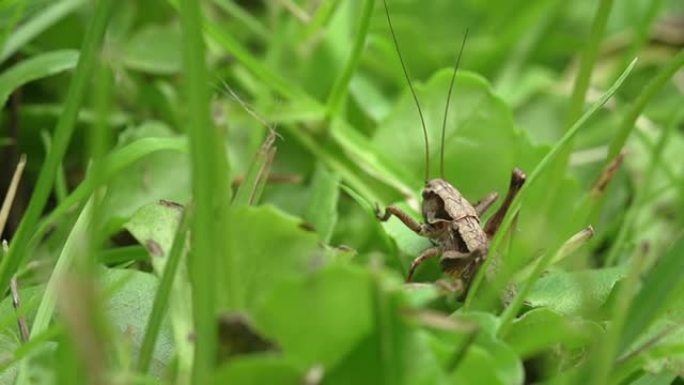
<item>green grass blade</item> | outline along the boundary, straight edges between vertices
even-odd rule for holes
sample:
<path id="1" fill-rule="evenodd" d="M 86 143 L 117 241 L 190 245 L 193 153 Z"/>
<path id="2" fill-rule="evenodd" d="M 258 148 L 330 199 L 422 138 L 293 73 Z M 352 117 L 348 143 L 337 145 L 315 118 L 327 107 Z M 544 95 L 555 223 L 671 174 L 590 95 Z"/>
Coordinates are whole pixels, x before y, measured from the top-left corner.
<path id="1" fill-rule="evenodd" d="M 631 72 L 636 64 L 636 59 L 634 59 L 612 86 L 608 89 L 596 103 L 595 102 L 566 133 L 556 145 L 548 152 L 531 173 L 519 193 L 512 202 L 507 214 L 503 220 L 497 233 L 490 245 L 489 252 L 490 255 L 495 255 L 504 238 L 510 227 L 515 215 L 520 210 L 521 202 L 525 197 L 529 188 L 558 156 L 570 146 L 574 138 L 585 123 L 591 117 L 606 103 L 619 88 Z M 488 257 L 482 265 L 473 281 L 465 301 L 464 307 L 469 308 L 484 277 L 484 273 L 493 259 Z"/>
<path id="2" fill-rule="evenodd" d="M 320 31 L 322 27 L 328 23 L 336 8 L 340 2 L 340 0 L 329 0 L 319 4 L 319 6 L 316 11 L 311 20 L 306 26 L 303 32 L 303 40 L 307 40 L 311 38 L 318 32 Z"/>
<path id="3" fill-rule="evenodd" d="M 618 352 L 619 344 L 622 338 L 621 334 L 624 329 L 624 325 L 630 321 L 626 318 L 631 303 L 634 303 L 635 295 L 639 287 L 639 282 L 644 269 L 650 262 L 648 258 L 641 254 L 635 254 L 629 262 L 629 267 L 627 275 L 622 281 L 614 300 L 613 305 L 610 310 L 610 324 L 607 331 L 599 343 L 596 344 L 592 355 L 586 360 L 587 364 L 584 369 L 589 371 L 588 373 L 591 377 L 590 383 L 602 384 L 606 383 L 612 371 L 615 370 L 614 362 Z"/>
<path id="4" fill-rule="evenodd" d="M 97 2 L 95 11 L 85 36 L 78 64 L 72 81 L 67 92 L 64 110 L 56 124 L 53 145 L 42 166 L 28 206 L 15 235 L 12 240 L 9 253 L 0 266 L 0 288 L 6 288 L 10 279 L 24 259 L 26 247 L 51 192 L 55 176 L 66 151 L 74 129 L 77 116 L 87 87 L 90 81 L 97 54 L 101 45 L 112 10 L 113 1 L 109 0 L 102 0 Z"/>
<path id="5" fill-rule="evenodd" d="M 220 133 L 212 124 L 210 117 L 210 109 L 208 88 L 209 84 L 205 60 L 205 52 L 202 34 L 202 19 L 199 2 L 192 0 L 181 0 L 179 12 L 183 35 L 182 43 L 187 111 L 187 131 L 189 135 L 192 173 L 192 190 L 195 207 L 191 220 L 192 238 L 192 248 L 189 267 L 192 290 L 194 321 L 196 333 L 193 372 L 193 384 L 208 384 L 212 375 L 217 347 L 216 296 L 215 292 L 216 272 L 216 264 L 222 261 L 230 262 L 225 234 L 228 230 L 228 212 L 230 196 L 229 177 L 229 170 L 224 147 L 224 139 Z M 228 280 L 230 285 L 238 285 L 238 272 L 233 269 L 228 269 L 233 275 L 221 278 Z"/>
<path id="6" fill-rule="evenodd" d="M 679 239 L 673 244 L 665 255 L 658 259 L 657 263 L 647 274 L 639 292 L 632 302 L 625 319 L 625 325 L 620 335 L 619 350 L 623 351 L 666 309 L 671 301 L 677 298 L 681 294 L 683 286 L 681 278 L 684 274 L 684 236 L 680 235 Z"/>
<path id="7" fill-rule="evenodd" d="M 338 217 L 337 207 L 338 207 L 340 180 L 339 176 L 327 170 L 322 164 L 318 164 L 312 178 L 311 184 L 309 202 L 308 206 L 304 214 L 304 219 L 314 227 L 326 244 L 330 242 Z"/>
<path id="8" fill-rule="evenodd" d="M 151 312 L 149 316 L 143 340 L 141 345 L 137 367 L 137 370 L 143 373 L 147 372 L 153 356 L 155 346 L 166 310 L 172 287 L 183 253 L 188 228 L 187 211 L 184 211 L 183 215 L 176 231 L 175 237 L 156 292 Z"/>
<path id="9" fill-rule="evenodd" d="M 610 163 L 614 159 L 624 146 L 630 133 L 634 128 L 637 119 L 647 105 L 657 93 L 674 75 L 678 70 L 684 66 L 684 50 L 681 50 L 644 88 L 627 112 L 616 135 L 610 144 L 606 164 Z"/>
<path id="10" fill-rule="evenodd" d="M 328 116 L 336 116 L 342 106 L 344 99 L 348 92 L 349 83 L 353 74 L 357 67 L 363 51 L 370 23 L 372 18 L 375 0 L 366 0 L 364 4 L 362 12 L 360 16 L 359 27 L 355 37 L 353 46 L 348 60 L 339 76 L 336 80 L 329 95 L 327 103 Z"/>
<path id="11" fill-rule="evenodd" d="M 269 30 L 254 16 L 249 12 L 243 9 L 242 7 L 231 0 L 214 0 L 213 2 L 224 11 L 248 28 L 251 33 L 264 41 L 268 41 L 270 34 Z"/>
<path id="12" fill-rule="evenodd" d="M 55 197 L 58 203 L 60 203 L 67 197 L 68 193 L 66 178 L 66 176 L 63 165 L 64 164 L 60 164 L 59 169 L 55 178 L 55 182 L 54 187 Z M 41 132 L 41 138 L 46 154 L 49 153 L 52 145 L 52 140 L 49 133 L 45 130 Z"/>
<path id="13" fill-rule="evenodd" d="M 271 130 L 262 144 L 255 154 L 245 176 L 237 190 L 234 198 L 232 202 L 232 207 L 238 207 L 252 204 L 258 200 L 258 194 L 260 187 L 266 183 L 271 161 L 272 161 L 275 149 L 273 146 L 277 136 L 275 132 Z"/>
<path id="14" fill-rule="evenodd" d="M 252 72 L 256 74 L 261 80 L 283 96 L 289 99 L 298 99 L 306 94 L 298 87 L 292 85 L 288 82 L 275 74 L 266 67 L 263 62 L 255 57 L 232 36 L 222 30 L 219 26 L 208 20 L 204 20 L 204 29 L 207 35 L 229 53 L 235 56 L 236 59 Z"/>
<path id="15" fill-rule="evenodd" d="M 617 264 L 624 252 L 631 236 L 634 230 L 634 226 L 640 213 L 642 213 L 647 203 L 647 198 L 651 189 L 659 164 L 663 163 L 661 160 L 666 145 L 671 142 L 671 138 L 679 121 L 680 111 L 674 114 L 672 121 L 665 129 L 661 135 L 657 143 L 651 150 L 651 159 L 643 181 L 637 190 L 633 202 L 626 212 L 625 217 L 613 242 L 605 258 L 605 263 L 610 266 Z"/>
<path id="16" fill-rule="evenodd" d="M 20 62 L 11 67 L 0 75 L 0 106 L 4 106 L 12 92 L 16 89 L 29 82 L 56 74 L 60 72 L 72 69 L 76 66 L 79 55 L 77 51 L 73 50 L 59 50 L 34 56 Z"/>
<path id="17" fill-rule="evenodd" d="M 580 117 L 585 104 L 585 96 L 590 84 L 592 74 L 596 61 L 610 12 L 613 4 L 613 0 L 600 0 L 593 22 L 591 32 L 581 58 L 579 72 L 575 80 L 573 92 L 571 98 L 570 106 L 567 118 L 567 123 L 568 127 Z"/>
<path id="18" fill-rule="evenodd" d="M 57 2 L 41 11 L 38 15 L 22 25 L 7 39 L 0 55 L 0 64 L 8 58 L 16 52 L 23 46 L 65 17 L 87 2 L 84 0 L 65 0 Z"/>
<path id="19" fill-rule="evenodd" d="M 59 286 L 64 277 L 73 265 L 76 259 L 84 257 L 82 249 L 83 243 L 90 231 L 90 221 L 92 216 L 93 198 L 86 205 L 80 214 L 66 241 L 51 275 L 42 298 L 31 328 L 31 336 L 39 335 L 47 330 L 53 315 L 55 308 L 59 291 Z M 16 384 L 19 385 L 29 384 L 30 357 L 22 361 L 17 378 Z"/>

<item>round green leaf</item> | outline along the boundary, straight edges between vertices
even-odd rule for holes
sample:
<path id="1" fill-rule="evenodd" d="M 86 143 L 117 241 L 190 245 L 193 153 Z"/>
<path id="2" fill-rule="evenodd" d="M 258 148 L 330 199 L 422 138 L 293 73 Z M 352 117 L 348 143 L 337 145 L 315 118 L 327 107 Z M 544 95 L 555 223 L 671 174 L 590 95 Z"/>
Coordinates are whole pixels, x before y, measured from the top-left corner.
<path id="1" fill-rule="evenodd" d="M 255 324 L 282 347 L 284 352 L 303 368 L 321 364 L 327 368 L 331 367 L 371 332 L 373 325 L 373 289 L 370 275 L 361 269 L 344 266 L 333 266 L 317 272 L 282 282 L 272 288 L 254 312 Z"/>
<path id="2" fill-rule="evenodd" d="M 272 206 L 250 207 L 239 207 L 230 213 L 233 226 L 228 234 L 231 259 L 218 262 L 223 265 L 223 275 L 226 279 L 219 283 L 218 291 L 224 295 L 222 300 L 224 306 L 231 309 L 240 308 L 251 308 L 259 297 L 279 281 L 289 277 L 301 275 L 317 263 L 322 263 L 323 253 L 318 244 L 319 239 L 317 235 L 302 228 L 300 219 L 288 215 Z"/>
<path id="3" fill-rule="evenodd" d="M 547 307 L 561 314 L 570 314 L 595 310 L 607 300 L 616 282 L 624 277 L 625 271 L 624 267 L 609 268 L 572 272 L 554 271 L 547 274 L 536 282 L 526 300 L 531 307 Z"/>

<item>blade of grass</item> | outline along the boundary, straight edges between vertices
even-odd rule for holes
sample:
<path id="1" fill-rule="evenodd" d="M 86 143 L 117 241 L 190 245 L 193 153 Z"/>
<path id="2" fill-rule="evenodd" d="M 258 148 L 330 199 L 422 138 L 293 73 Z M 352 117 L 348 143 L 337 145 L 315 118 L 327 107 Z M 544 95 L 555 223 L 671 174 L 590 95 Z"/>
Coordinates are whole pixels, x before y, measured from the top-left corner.
<path id="1" fill-rule="evenodd" d="M 233 55 L 241 63 L 258 77 L 266 84 L 283 96 L 288 99 L 295 100 L 303 99 L 304 100 L 312 99 L 299 87 L 288 82 L 268 69 L 261 60 L 256 58 L 232 36 L 226 33 L 216 24 L 209 20 L 204 19 L 203 22 L 204 30 L 207 35 L 229 53 Z"/>
<path id="2" fill-rule="evenodd" d="M 86 0 L 64 0 L 56 2 L 42 11 L 36 16 L 30 20 L 22 24 L 6 41 L 0 54 L 0 63 L 3 62 L 12 55 L 20 48 L 32 40 L 50 27 L 81 6 L 86 3 Z"/>
<path id="3" fill-rule="evenodd" d="M 365 44 L 366 38 L 373 13 L 375 0 L 365 0 L 363 8 L 360 16 L 359 25 L 349 57 L 341 73 L 340 73 L 333 86 L 328 97 L 327 106 L 328 118 L 337 116 L 347 94 L 349 89 L 349 83 L 353 74 L 359 63 Z"/>
<path id="4" fill-rule="evenodd" d="M 529 188 L 558 156 L 572 144 L 572 141 L 586 121 L 598 111 L 619 88 L 631 72 L 636 64 L 635 58 L 618 79 L 602 96 L 597 102 L 593 104 L 565 134 L 561 139 L 544 157 L 537 165 L 511 204 L 506 216 L 504 218 L 496 235 L 491 242 L 489 250 L 489 255 L 495 255 L 516 214 L 520 208 L 522 200 L 527 194 Z M 467 309 L 471 306 L 478 289 L 484 277 L 484 273 L 493 259 L 488 257 L 480 268 L 473 281 L 470 288 L 463 306 Z"/>
<path id="5" fill-rule="evenodd" d="M 189 259 L 189 269 L 192 288 L 193 312 L 196 332 L 194 361 L 192 376 L 193 384 L 208 384 L 212 376 L 216 354 L 218 333 L 216 318 L 216 299 L 215 288 L 217 264 L 224 262 L 233 266 L 226 242 L 225 233 L 229 231 L 228 214 L 230 199 L 229 169 L 222 135 L 212 124 L 210 117 L 210 109 L 208 89 L 209 84 L 205 61 L 205 50 L 202 35 L 202 19 L 199 2 L 192 0 L 181 0 L 179 12 L 183 36 L 182 41 L 182 52 L 184 69 L 187 110 L 187 131 L 189 135 L 192 173 L 192 185 L 193 199 L 195 206 L 191 220 L 192 238 L 192 255 Z M 230 276 L 224 277 L 229 283 L 229 287 L 239 286 L 239 272 L 229 268 Z M 230 289 L 228 296 L 237 291 Z"/>
<path id="6" fill-rule="evenodd" d="M 629 347 L 630 343 L 636 339 L 668 306 L 670 302 L 676 298 L 678 293 L 681 293 L 682 283 L 681 278 L 684 273 L 684 237 L 680 234 L 679 239 L 674 243 L 666 254 L 658 259 L 658 263 L 647 273 L 640 291 L 632 302 L 625 318 L 626 322 L 624 328 L 619 335 L 620 340 L 617 348 L 623 352 Z"/>
<path id="7" fill-rule="evenodd" d="M 678 70 L 684 66 L 684 50 L 682 50 L 663 68 L 643 89 L 643 90 L 627 111 L 618 131 L 610 144 L 607 158 L 605 163 L 608 164 L 617 156 L 624 146 L 629 135 L 635 126 L 635 122 L 646 106 L 663 86 L 667 81 L 671 79 Z"/>
<path id="8" fill-rule="evenodd" d="M 593 19 L 590 35 L 586 42 L 580 58 L 579 70 L 576 76 L 564 126 L 564 130 L 570 130 L 573 123 L 581 116 L 586 104 L 586 94 L 590 85 L 592 73 L 596 64 L 598 53 L 604 34 L 607 22 L 612 6 L 613 0 L 599 0 L 597 9 Z M 555 161 L 549 166 L 550 171 L 543 176 L 546 194 L 535 205 L 535 209 L 542 213 L 549 213 L 554 211 L 554 198 L 561 194 L 560 190 L 568 167 L 568 163 L 574 147 L 574 140 L 571 140 L 560 153 Z M 563 232 L 556 232 L 549 235 L 551 244 L 559 242 L 565 237 L 571 235 Z"/>
<path id="9" fill-rule="evenodd" d="M 2 206 L 0 209 L 0 238 L 3 233 L 12 206 L 26 163 L 26 156 L 22 154 L 13 174 L 13 175 L 3 200 Z"/>
<path id="10" fill-rule="evenodd" d="M 663 344 L 666 346 L 659 346 L 663 339 L 674 333 L 679 331 L 683 326 L 679 324 L 675 324 L 665 329 L 633 350 L 618 358 L 614 370 L 611 371 L 610 384 L 617 384 L 624 383 L 625 378 L 639 371 L 649 362 L 653 362 L 659 359 L 666 359 L 679 356 L 684 352 L 684 345 L 678 344 Z"/>
<path id="11" fill-rule="evenodd" d="M 5 290 L 8 286 L 9 281 L 25 257 L 26 247 L 51 192 L 53 183 L 61 161 L 65 153 L 73 132 L 77 115 L 85 92 L 88 85 L 98 50 L 101 45 L 112 9 L 113 0 L 102 0 L 96 3 L 94 14 L 85 36 L 78 64 L 72 81 L 67 92 L 64 110 L 56 125 L 52 150 L 47 156 L 41 169 L 28 206 L 10 246 L 10 251 L 0 266 L 0 290 Z"/>
<path id="12" fill-rule="evenodd" d="M 652 36 L 653 25 L 662 14 L 662 9 L 665 1 L 661 0 L 651 0 L 648 7 L 640 9 L 639 16 L 635 22 L 630 23 L 630 27 L 632 36 L 628 47 L 621 56 L 620 61 L 621 65 L 614 70 L 610 77 L 611 81 L 619 75 L 618 69 L 626 66 L 631 58 L 636 56 L 643 50 L 645 45 L 648 43 Z"/>
<path id="13" fill-rule="evenodd" d="M 0 3 L 0 12 L 3 16 L 3 22 L 0 28 L 0 47 L 4 47 L 9 36 L 16 26 L 21 20 L 24 14 L 28 2 L 20 1 L 5 1 Z"/>
<path id="14" fill-rule="evenodd" d="M 316 167 L 310 186 L 310 193 L 308 206 L 304 213 L 304 219 L 313 226 L 319 234 L 323 242 L 327 244 L 330 242 L 338 217 L 339 184 L 340 184 L 339 176 L 327 170 L 320 162 Z"/>
<path id="15" fill-rule="evenodd" d="M 0 107 L 4 106 L 12 92 L 23 85 L 32 81 L 53 75 L 64 71 L 73 69 L 77 64 L 79 56 L 78 51 L 72 50 L 59 50 L 51 52 L 44 53 L 28 58 L 14 65 L 0 74 Z"/>
<path id="16" fill-rule="evenodd" d="M 622 253 L 631 235 L 638 216 L 644 210 L 646 203 L 646 199 L 649 194 L 651 186 L 662 157 L 663 152 L 666 146 L 670 141 L 671 136 L 675 130 L 680 113 L 678 110 L 674 114 L 671 122 L 662 133 L 657 143 L 652 150 L 650 163 L 648 167 L 643 181 L 638 188 L 633 202 L 629 208 L 621 225 L 617 235 L 611 246 L 606 258 L 606 264 L 610 266 L 617 264 Z"/>
<path id="17" fill-rule="evenodd" d="M 220 8 L 250 30 L 253 34 L 255 36 L 259 38 L 263 41 L 268 41 L 270 36 L 269 30 L 255 17 L 247 11 L 245 11 L 242 7 L 231 0 L 214 0 L 213 2 Z"/>
<path id="18" fill-rule="evenodd" d="M 185 210 L 178 226 L 167 261 L 156 292 L 152 309 L 149 316 L 143 340 L 141 345 L 137 367 L 137 370 L 142 373 L 146 373 L 152 360 L 154 349 L 168 303 L 176 273 L 182 257 L 187 235 L 188 223 L 187 217 L 189 216 Z"/>
<path id="19" fill-rule="evenodd" d="M 41 334 L 47 330 L 53 315 L 57 300 L 60 283 L 72 266 L 77 258 L 82 258 L 83 254 L 82 250 L 83 242 L 89 232 L 90 222 L 92 213 L 93 199 L 90 199 L 80 214 L 74 226 L 69 234 L 56 263 L 46 287 L 31 328 L 31 338 Z M 30 383 L 30 357 L 26 357 L 21 363 L 17 377 L 16 385 L 24 385 Z"/>
<path id="20" fill-rule="evenodd" d="M 60 162 L 59 169 L 55 178 L 54 190 L 57 202 L 59 203 L 63 201 L 67 197 L 68 193 L 66 180 L 66 176 L 64 170 L 63 164 Z M 48 131 L 43 130 L 41 133 L 41 138 L 46 154 L 49 153 L 52 145 L 52 140 Z"/>
<path id="21" fill-rule="evenodd" d="M 311 20 L 306 26 L 303 32 L 303 40 L 309 40 L 315 33 L 319 32 L 324 25 L 328 23 L 337 6 L 341 2 L 338 0 L 329 0 L 319 4 L 319 6 Z"/>
<path id="22" fill-rule="evenodd" d="M 257 193 L 260 186 L 266 183 L 268 172 L 274 149 L 273 145 L 276 139 L 276 135 L 275 131 L 271 130 L 262 144 L 255 154 L 246 174 L 244 179 L 238 188 L 231 206 L 236 207 L 250 205 L 258 199 Z"/>
<path id="23" fill-rule="evenodd" d="M 592 74 L 606 27 L 607 21 L 611 11 L 613 0 L 600 0 L 593 22 L 589 38 L 586 41 L 587 43 L 581 57 L 579 71 L 575 80 L 573 91 L 570 102 L 570 105 L 566 121 L 568 128 L 580 117 L 585 104 L 586 94 L 590 84 Z"/>

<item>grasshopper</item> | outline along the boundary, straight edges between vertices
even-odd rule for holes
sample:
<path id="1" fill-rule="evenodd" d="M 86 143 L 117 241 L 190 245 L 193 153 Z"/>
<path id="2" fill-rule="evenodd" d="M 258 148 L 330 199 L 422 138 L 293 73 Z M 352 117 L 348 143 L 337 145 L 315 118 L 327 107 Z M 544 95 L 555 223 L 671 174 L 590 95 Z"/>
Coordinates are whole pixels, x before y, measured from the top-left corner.
<path id="1" fill-rule="evenodd" d="M 375 213 L 377 218 L 382 221 L 386 221 L 394 215 L 416 234 L 430 239 L 434 246 L 425 250 L 413 260 L 408 272 L 406 281 L 411 282 L 417 267 L 428 259 L 440 256 L 440 262 L 443 272 L 455 279 L 465 291 L 474 275 L 487 256 L 490 239 L 495 235 L 514 198 L 524 184 L 526 177 L 522 170 L 515 168 L 512 173 L 508 192 L 501 206 L 483 227 L 480 218 L 498 198 L 498 194 L 494 192 L 489 194 L 483 199 L 473 205 L 452 185 L 444 179 L 444 145 L 445 131 L 450 99 L 456 75 L 467 36 L 467 29 L 455 63 L 447 98 L 442 129 L 441 143 L 440 178 L 429 179 L 429 148 L 427 130 L 420 105 L 401 54 L 391 20 L 386 0 L 384 0 L 386 16 L 396 51 L 420 117 L 425 145 L 425 186 L 422 192 L 422 211 L 423 223 L 419 223 L 406 213 L 395 206 L 388 206 L 383 213 L 377 206 Z"/>

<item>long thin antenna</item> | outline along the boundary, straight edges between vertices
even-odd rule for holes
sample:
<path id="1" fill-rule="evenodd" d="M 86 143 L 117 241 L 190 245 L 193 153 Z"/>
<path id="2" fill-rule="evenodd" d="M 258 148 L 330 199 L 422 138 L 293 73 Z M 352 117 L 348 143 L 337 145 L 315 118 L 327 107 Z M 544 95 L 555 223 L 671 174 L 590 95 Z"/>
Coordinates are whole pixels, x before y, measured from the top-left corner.
<path id="1" fill-rule="evenodd" d="M 430 163 L 429 158 L 429 148 L 428 135 L 422 111 L 415 91 L 412 84 L 400 50 L 391 20 L 387 3 L 387 0 L 383 0 L 387 19 L 391 34 L 404 74 L 409 86 L 412 95 L 418 110 L 422 126 L 425 145 L 425 179 L 426 183 L 430 179 L 429 172 Z"/>
<path id="2" fill-rule="evenodd" d="M 456 74 L 458 70 L 462 53 L 467 39 L 468 33 L 468 29 L 466 28 L 465 32 L 459 52 L 454 66 L 454 70 L 451 79 L 447 97 L 446 102 L 444 117 L 441 133 L 441 139 L 440 162 L 440 178 L 444 179 L 444 157 L 445 137 L 445 133 L 450 102 L 452 91 L 455 81 Z"/>

